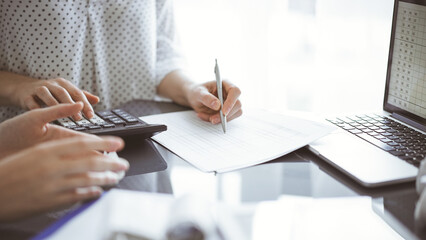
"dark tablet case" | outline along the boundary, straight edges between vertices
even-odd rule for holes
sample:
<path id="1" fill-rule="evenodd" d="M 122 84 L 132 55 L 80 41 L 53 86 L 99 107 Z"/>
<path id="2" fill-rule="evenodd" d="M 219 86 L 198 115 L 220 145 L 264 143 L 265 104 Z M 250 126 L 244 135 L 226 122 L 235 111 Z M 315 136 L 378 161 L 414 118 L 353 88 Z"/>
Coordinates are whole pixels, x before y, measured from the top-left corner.
<path id="1" fill-rule="evenodd" d="M 126 176 L 130 176 L 153 172 L 156 172 L 164 170 L 167 168 L 167 164 L 152 142 L 152 140 L 136 136 L 123 137 L 125 143 L 125 147 L 122 151 L 118 152 L 119 156 L 129 161 L 130 165 L 130 169 L 126 172 Z"/>

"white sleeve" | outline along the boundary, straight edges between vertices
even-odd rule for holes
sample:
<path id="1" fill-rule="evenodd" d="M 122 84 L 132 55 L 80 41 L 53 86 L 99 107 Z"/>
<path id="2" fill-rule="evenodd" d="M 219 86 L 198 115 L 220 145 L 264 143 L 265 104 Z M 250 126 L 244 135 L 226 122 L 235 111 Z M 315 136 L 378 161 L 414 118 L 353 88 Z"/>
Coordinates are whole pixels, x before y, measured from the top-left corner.
<path id="1" fill-rule="evenodd" d="M 167 74 L 175 70 L 185 68 L 186 62 L 180 50 L 180 46 L 178 36 L 175 27 L 175 21 L 174 17 L 173 4 L 172 0 L 157 0 L 156 3 L 157 36 L 156 57 L 156 84 L 158 85 L 164 78 Z"/>

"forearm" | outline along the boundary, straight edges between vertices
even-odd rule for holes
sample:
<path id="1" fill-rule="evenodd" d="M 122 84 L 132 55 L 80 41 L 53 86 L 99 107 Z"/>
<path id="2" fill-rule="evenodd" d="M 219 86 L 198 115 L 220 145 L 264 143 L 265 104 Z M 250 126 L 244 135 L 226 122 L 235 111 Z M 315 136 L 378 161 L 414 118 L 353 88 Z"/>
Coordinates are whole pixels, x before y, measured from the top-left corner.
<path id="1" fill-rule="evenodd" d="M 0 71 L 0 105 L 20 105 L 19 101 L 17 98 L 17 90 L 18 90 L 21 83 L 30 81 L 34 81 L 35 79 L 25 76 L 9 72 L 4 71 Z"/>
<path id="2" fill-rule="evenodd" d="M 177 70 L 168 74 L 160 83 L 157 88 L 157 93 L 161 96 L 168 98 L 177 103 L 184 106 L 190 106 L 188 99 L 188 93 L 192 87 L 196 86 L 185 73 L 179 70 Z"/>

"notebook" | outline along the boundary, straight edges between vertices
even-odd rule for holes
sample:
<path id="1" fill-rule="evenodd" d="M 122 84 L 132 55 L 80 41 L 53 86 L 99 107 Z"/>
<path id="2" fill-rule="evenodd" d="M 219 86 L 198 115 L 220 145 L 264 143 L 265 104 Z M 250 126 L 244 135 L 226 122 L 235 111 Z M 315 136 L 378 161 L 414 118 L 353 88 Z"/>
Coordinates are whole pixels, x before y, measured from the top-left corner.
<path id="1" fill-rule="evenodd" d="M 309 149 L 314 153 L 334 166 L 365 187 L 377 187 L 412 181 L 416 178 L 420 162 L 424 159 L 426 152 L 425 121 L 426 113 L 426 1 L 395 0 L 389 55 L 384 98 L 383 112 L 378 114 L 361 114 L 331 118 L 327 119 L 329 123 L 339 126 L 339 130 L 310 144 Z"/>

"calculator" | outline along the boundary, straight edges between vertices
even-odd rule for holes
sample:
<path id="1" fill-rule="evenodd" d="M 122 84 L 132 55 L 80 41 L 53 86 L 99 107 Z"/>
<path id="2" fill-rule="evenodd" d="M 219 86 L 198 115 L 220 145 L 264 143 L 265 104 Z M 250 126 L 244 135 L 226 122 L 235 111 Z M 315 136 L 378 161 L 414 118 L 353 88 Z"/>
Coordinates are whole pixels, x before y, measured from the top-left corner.
<path id="1" fill-rule="evenodd" d="M 116 109 L 112 110 L 95 112 L 94 117 L 89 119 L 84 116 L 80 121 L 76 121 L 69 117 L 56 120 L 55 123 L 66 128 L 87 133 L 98 135 L 111 135 L 123 137 L 124 136 L 142 136 L 148 138 L 160 132 L 167 130 L 167 126 L 162 124 L 149 124 L 130 114 L 122 109 Z"/>

